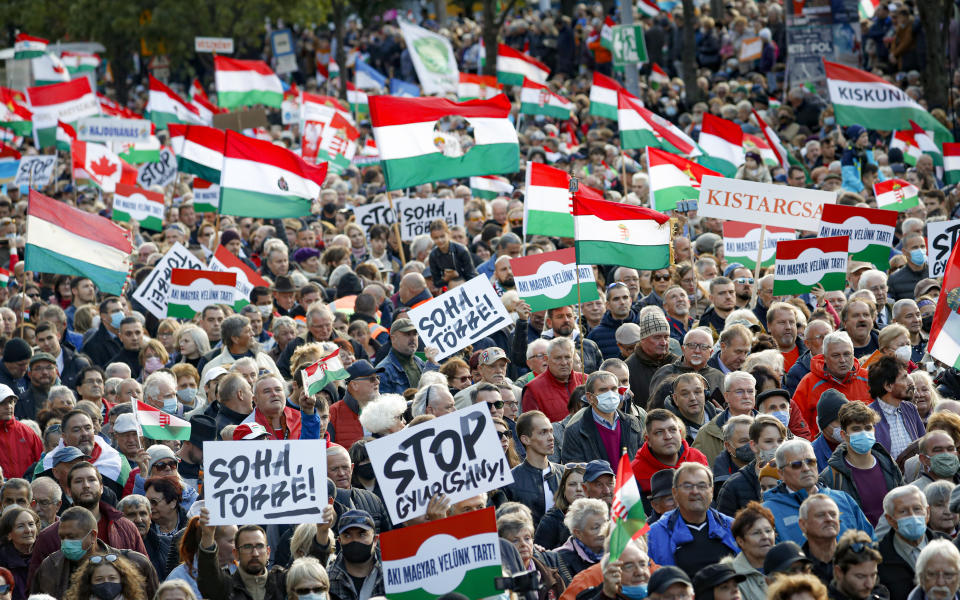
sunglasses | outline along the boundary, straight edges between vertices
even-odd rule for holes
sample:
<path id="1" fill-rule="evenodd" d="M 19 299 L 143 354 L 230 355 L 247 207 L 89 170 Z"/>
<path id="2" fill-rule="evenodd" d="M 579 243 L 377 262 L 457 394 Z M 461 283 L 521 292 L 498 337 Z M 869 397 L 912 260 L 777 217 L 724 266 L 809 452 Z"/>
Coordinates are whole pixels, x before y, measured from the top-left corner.
<path id="1" fill-rule="evenodd" d="M 876 543 L 870 542 L 871 543 L 861 542 L 855 542 L 850 544 L 850 549 L 855 553 L 860 553 L 865 550 L 870 549 L 877 550 L 878 547 Z"/>
<path id="2" fill-rule="evenodd" d="M 176 462 L 159 462 L 153 465 L 153 470 L 174 470 L 178 467 Z"/>
<path id="3" fill-rule="evenodd" d="M 787 463 L 786 467 L 787 466 L 795 470 L 799 470 L 805 465 L 808 467 L 816 468 L 817 464 L 817 460 L 814 458 L 809 458 L 807 459 L 798 460 Z"/>
<path id="4" fill-rule="evenodd" d="M 502 409 L 504 405 L 504 403 L 501 399 L 497 401 L 491 402 L 487 402 L 488 406 L 491 406 L 497 409 Z"/>
<path id="5" fill-rule="evenodd" d="M 99 565 L 105 561 L 108 563 L 113 563 L 118 560 L 118 556 L 115 554 L 108 554 L 104 555 L 99 555 L 91 557 L 89 560 L 90 564 Z"/>
<path id="6" fill-rule="evenodd" d="M 497 434 L 499 439 L 506 439 L 510 437 L 510 433 L 507 431 L 499 432 L 498 430 Z"/>
<path id="7" fill-rule="evenodd" d="M 326 592 L 326 589 L 323 587 L 311 587 L 309 588 L 295 588 L 294 592 L 295 591 L 298 596 L 301 596 L 311 594 L 321 594 Z"/>
<path id="8" fill-rule="evenodd" d="M 628 287 L 625 283 L 621 282 L 614 282 L 610 284 L 609 284 L 606 289 L 608 291 L 616 287 L 620 286 L 626 288 Z"/>
<path id="9" fill-rule="evenodd" d="M 740 278 L 733 279 L 736 284 L 747 285 L 753 285 L 755 280 L 752 278 L 740 277 Z"/>
<path id="10" fill-rule="evenodd" d="M 652 277 L 653 281 L 669 281 L 671 277 L 668 275 L 653 275 Z"/>

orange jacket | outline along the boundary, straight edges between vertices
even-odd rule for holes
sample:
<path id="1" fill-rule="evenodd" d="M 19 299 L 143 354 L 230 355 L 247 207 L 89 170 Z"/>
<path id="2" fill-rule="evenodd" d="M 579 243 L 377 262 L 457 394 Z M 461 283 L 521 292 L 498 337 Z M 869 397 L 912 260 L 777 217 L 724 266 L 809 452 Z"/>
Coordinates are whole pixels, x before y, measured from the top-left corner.
<path id="1" fill-rule="evenodd" d="M 848 400 L 859 400 L 869 404 L 872 400 L 870 395 L 867 377 L 867 371 L 861 365 L 858 359 L 854 358 L 854 367 L 842 380 L 838 380 L 825 371 L 825 360 L 822 354 L 812 357 L 811 362 L 811 371 L 802 378 L 793 396 L 792 401 L 799 409 L 810 431 L 811 441 L 819 435 L 819 428 L 817 422 L 817 404 L 823 392 L 828 389 L 835 389 L 843 393 Z"/>

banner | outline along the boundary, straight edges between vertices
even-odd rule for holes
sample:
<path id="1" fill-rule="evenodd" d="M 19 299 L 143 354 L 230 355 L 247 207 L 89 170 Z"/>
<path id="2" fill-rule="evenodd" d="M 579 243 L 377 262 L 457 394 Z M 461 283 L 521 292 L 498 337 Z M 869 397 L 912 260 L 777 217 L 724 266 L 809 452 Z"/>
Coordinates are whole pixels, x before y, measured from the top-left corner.
<path id="1" fill-rule="evenodd" d="M 267 440 L 235 442 L 231 441 L 206 442 L 203 455 L 205 507 L 210 511 L 210 525 L 283 524 L 318 523 L 327 504 L 326 441 L 322 440 Z"/>
<path id="2" fill-rule="evenodd" d="M 807 293 L 818 283 L 822 285 L 825 291 L 844 290 L 846 283 L 846 275 L 849 241 L 847 236 L 812 238 L 778 243 L 773 295 L 793 295 Z"/>
<path id="3" fill-rule="evenodd" d="M 425 514 L 431 497 L 441 492 L 452 504 L 513 482 L 511 470 L 502 449 L 488 408 L 478 403 L 454 412 L 369 442 L 366 447 L 392 523 L 396 525 Z"/>
<path id="4" fill-rule="evenodd" d="M 195 177 L 192 184 L 194 197 L 193 200 L 195 212 L 199 213 L 212 212 L 217 212 L 219 205 L 219 184 L 206 181 L 198 177 Z"/>
<path id="5" fill-rule="evenodd" d="M 495 578 L 503 576 L 494 507 L 481 510 L 381 533 L 380 545 L 385 593 L 388 600 L 432 600 L 447 593 L 456 592 L 471 598 L 497 597 L 500 592 L 495 585 Z"/>
<path id="6" fill-rule="evenodd" d="M 727 264 L 740 263 L 751 270 L 755 270 L 761 230 L 761 226 L 757 224 L 725 221 L 723 225 L 724 257 Z M 767 226 L 764 238 L 764 245 L 761 266 L 766 267 L 773 265 L 775 260 L 777 243 L 796 239 L 795 229 L 789 228 Z"/>
<path id="7" fill-rule="evenodd" d="M 173 151 L 168 147 L 164 146 L 160 151 L 159 157 L 159 161 L 146 163 L 142 164 L 138 169 L 138 176 L 137 181 L 140 186 L 146 188 L 156 185 L 163 187 L 175 181 L 178 171 L 176 157 Z"/>
<path id="8" fill-rule="evenodd" d="M 579 292 L 578 294 L 575 248 L 568 248 L 560 250 L 511 259 L 510 264 L 519 296 L 530 305 L 532 311 L 537 312 L 553 308 L 575 305 L 598 299 L 599 295 L 592 267 L 588 265 L 579 265 Z"/>
<path id="9" fill-rule="evenodd" d="M 409 311 L 409 317 L 416 327 L 419 335 L 425 346 L 435 346 L 440 350 L 436 360 L 441 360 L 478 340 L 486 337 L 512 323 L 510 317 L 488 278 L 481 274 L 462 285 L 417 306 Z"/>
<path id="10" fill-rule="evenodd" d="M 46 155 L 24 156 L 20 157 L 19 166 L 13 183 L 15 187 L 28 186 L 36 189 L 40 189 L 49 185 L 56 165 L 57 157 L 54 153 L 54 155 Z"/>
<path id="11" fill-rule="evenodd" d="M 355 206 L 354 209 L 355 222 L 364 228 L 365 232 L 369 233 L 370 228 L 374 225 L 381 224 L 392 226 L 396 221 L 396 213 L 392 211 L 389 202 L 384 201 Z"/>
<path id="12" fill-rule="evenodd" d="M 170 279 L 173 268 L 192 269 L 204 269 L 205 265 L 180 243 L 176 242 L 160 260 L 133 293 L 132 298 L 139 303 L 148 311 L 159 319 L 167 318 L 167 303 L 170 292 Z"/>
<path id="13" fill-rule="evenodd" d="M 105 143 L 113 142 L 120 143 L 144 143 L 149 142 L 151 133 L 151 122 L 144 119 L 128 119 L 112 117 L 90 117 L 79 120 L 76 129 L 78 140 Z"/>
<path id="14" fill-rule="evenodd" d="M 767 184 L 714 176 L 703 176 L 698 205 L 698 217 L 709 217 L 817 232 L 823 205 L 835 203 L 836 193 L 789 186 Z"/>
<path id="15" fill-rule="evenodd" d="M 442 95 L 449 92 L 456 93 L 459 80 L 459 73 L 455 56 L 449 39 L 401 19 L 397 19 L 401 30 L 424 95 Z"/>
<path id="16" fill-rule="evenodd" d="M 124 222 L 136 221 L 142 228 L 154 231 L 161 231 L 163 227 L 165 203 L 163 194 L 146 190 L 126 184 L 118 183 L 113 197 L 112 212 L 111 216 L 113 221 Z"/>
<path id="17" fill-rule="evenodd" d="M 761 38 L 757 37 L 753 37 L 742 40 L 739 55 L 739 62 L 749 62 L 761 58 L 763 47 L 763 42 Z"/>
<path id="18" fill-rule="evenodd" d="M 255 286 L 270 287 L 269 283 L 228 250 L 221 244 L 217 248 L 213 256 L 209 258 L 208 268 L 213 271 L 231 272 L 236 274 L 236 289 L 237 293 L 233 304 L 236 312 L 249 303 L 250 294 Z"/>
<path id="19" fill-rule="evenodd" d="M 889 269 L 889 260 L 897 218 L 897 213 L 893 211 L 831 204 L 824 206 L 820 228 L 818 237 L 849 236 L 848 252 L 851 260 L 870 262 L 883 272 Z"/>
<path id="20" fill-rule="evenodd" d="M 173 269 L 171 273 L 170 292 L 167 308 L 167 316 L 182 319 L 191 319 L 208 306 L 219 304 L 233 306 L 236 289 L 237 274 L 230 272 L 207 270 Z"/>
<path id="21" fill-rule="evenodd" d="M 943 276 L 951 251 L 956 247 L 960 233 L 960 219 L 949 221 L 931 222 L 927 223 L 928 263 L 928 269 L 929 277 L 936 278 Z"/>
<path id="22" fill-rule="evenodd" d="M 416 236 L 424 234 L 429 235 L 429 224 L 438 218 L 446 221 L 449 227 L 464 226 L 464 205 L 463 198 L 428 198 L 424 199 L 416 198 L 401 198 L 397 203 L 397 207 L 400 214 L 400 221 L 401 239 L 406 240 L 413 240 Z"/>

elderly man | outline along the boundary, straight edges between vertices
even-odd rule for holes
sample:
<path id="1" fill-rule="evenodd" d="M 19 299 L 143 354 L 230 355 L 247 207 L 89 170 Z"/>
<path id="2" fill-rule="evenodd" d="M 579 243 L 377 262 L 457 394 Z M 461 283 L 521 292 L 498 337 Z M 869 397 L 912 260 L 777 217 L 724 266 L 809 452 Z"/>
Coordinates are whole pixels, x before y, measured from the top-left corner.
<path id="1" fill-rule="evenodd" d="M 42 530 L 57 520 L 57 516 L 62 505 L 62 490 L 55 480 L 48 477 L 38 477 L 31 483 L 32 493 L 32 499 L 30 507 L 37 513 L 40 518 L 40 530 Z"/>
<path id="2" fill-rule="evenodd" d="M 792 398 L 792 403 L 797 406 L 813 437 L 819 434 L 816 416 L 816 409 L 820 396 L 828 389 L 835 389 L 840 392 L 849 400 L 858 400 L 866 402 L 871 401 L 871 393 L 868 383 L 866 370 L 861 367 L 859 360 L 854 357 L 854 344 L 846 331 L 837 331 L 824 336 L 822 354 L 811 359 L 811 372 L 802 378 Z"/>
<path id="3" fill-rule="evenodd" d="M 650 388 L 651 404 L 647 405 L 653 408 L 660 407 L 656 403 L 662 399 L 665 394 L 658 394 L 658 387 L 668 376 L 686 373 L 696 373 L 702 376 L 706 381 L 706 394 L 709 398 L 714 391 L 722 388 L 724 375 L 718 370 L 707 365 L 713 345 L 713 339 L 710 331 L 701 326 L 688 332 L 684 339 L 682 347 L 682 356 L 671 364 L 665 365 L 656 371 L 650 381 Z"/>
<path id="4" fill-rule="evenodd" d="M 347 449 L 366 435 L 359 421 L 359 414 L 368 403 L 379 396 L 379 389 L 381 369 L 375 369 L 367 360 L 357 360 L 346 369 L 348 373 L 346 391 L 343 398 L 333 404 L 330 408 L 330 420 L 327 429 L 331 440 Z"/>
<path id="5" fill-rule="evenodd" d="M 693 319 L 690 315 L 690 303 L 689 298 L 685 290 L 680 285 L 672 285 L 664 293 L 662 307 L 667 317 L 670 327 L 670 336 L 680 342 L 693 325 Z"/>
<path id="6" fill-rule="evenodd" d="M 60 447 L 69 446 L 78 448 L 82 455 L 93 459 L 92 463 L 103 477 L 102 484 L 110 489 L 117 499 L 122 496 L 129 477 L 130 467 L 126 458 L 108 444 L 97 434 L 92 420 L 83 410 L 73 409 L 64 416 L 61 423 L 62 435 Z M 38 465 L 36 473 L 39 474 L 53 468 L 55 451 L 46 454 Z"/>
<path id="7" fill-rule="evenodd" d="M 584 385 L 585 391 L 584 398 L 589 406 L 579 410 L 568 422 L 564 431 L 561 452 L 562 462 L 586 462 L 592 459 L 599 458 L 606 460 L 610 465 L 618 464 L 623 447 L 631 456 L 638 451 L 643 442 L 644 435 L 642 425 L 638 419 L 620 408 L 619 384 L 616 376 L 606 371 L 597 371 L 588 376 Z"/>
<path id="8" fill-rule="evenodd" d="M 743 324 L 738 323 L 727 326 L 721 333 L 719 339 L 720 351 L 716 353 L 707 361 L 707 365 L 716 369 L 725 375 L 733 371 L 739 370 L 742 366 L 750 352 L 753 337 L 749 329 Z"/>
<path id="9" fill-rule="evenodd" d="M 958 450 L 952 437 L 948 432 L 940 429 L 931 429 L 920 439 L 918 447 L 919 452 L 918 459 L 922 468 L 920 474 L 911 484 L 924 491 L 934 481 L 948 481 L 955 485 L 960 475 L 957 470 L 958 460 Z"/>
<path id="10" fill-rule="evenodd" d="M 223 320 L 220 327 L 221 334 L 222 350 L 202 367 L 202 374 L 207 373 L 211 368 L 232 364 L 241 359 L 247 357 L 253 358 L 256 362 L 260 372 L 270 372 L 280 377 L 281 373 L 271 357 L 267 353 L 260 351 L 249 318 L 242 315 L 232 315 Z"/>
<path id="11" fill-rule="evenodd" d="M 26 473 L 29 467 L 37 461 L 43 452 L 43 445 L 41 440 L 31 428 L 23 423 L 15 416 L 18 397 L 10 387 L 0 384 L 0 462 L 1 474 L 8 476 L 17 476 Z"/>
<path id="12" fill-rule="evenodd" d="M 914 441 L 926 433 L 925 427 L 916 407 L 912 402 L 914 385 L 904 366 L 894 357 L 884 356 L 871 365 L 868 373 L 869 393 L 875 400 L 868 405 L 880 416 L 876 429 L 876 439 L 893 457 L 897 457 Z"/>
<path id="13" fill-rule="evenodd" d="M 522 411 L 541 410 L 551 422 L 562 421 L 569 413 L 567 407 L 570 396 L 574 389 L 586 380 L 586 374 L 574 371 L 574 343 L 568 338 L 556 338 L 548 345 L 547 360 L 547 369 L 524 387 L 522 394 Z"/>
<path id="14" fill-rule="evenodd" d="M 883 568 L 880 573 L 880 582 L 889 589 L 891 598 L 907 598 L 911 591 L 917 568 L 918 559 L 922 551 L 932 540 L 946 538 L 944 534 L 931 530 L 928 525 L 930 516 L 929 507 L 924 493 L 913 485 L 908 485 L 895 488 L 886 494 L 883 500 L 884 518 L 891 528 L 880 541 L 878 549 L 883 558 Z"/>
<path id="15" fill-rule="evenodd" d="M 802 551 L 811 561 L 814 574 L 822 580 L 825 585 L 829 584 L 834 574 L 833 564 L 835 551 L 838 545 L 839 527 L 839 510 L 836 504 L 830 497 L 823 494 L 814 494 L 802 502 L 799 509 L 799 517 L 798 524 L 806 540 L 802 546 Z"/>
<path id="16" fill-rule="evenodd" d="M 892 317 L 893 321 L 906 327 L 910 335 L 910 342 L 912 350 L 911 356 L 911 360 L 915 363 L 919 364 L 926 352 L 927 341 L 927 337 L 922 328 L 922 319 L 920 311 L 915 300 L 909 298 L 896 301 L 893 305 L 892 310 Z"/>
<path id="17" fill-rule="evenodd" d="M 715 464 L 717 457 L 722 455 L 726 447 L 724 429 L 728 420 L 733 417 L 740 416 L 755 416 L 756 395 L 755 390 L 756 380 L 751 374 L 741 371 L 731 371 L 724 377 L 723 392 L 727 408 L 712 419 L 698 433 L 693 443 L 693 447 L 701 451 L 707 458 L 709 464 Z M 734 447 L 734 453 L 727 457 L 739 460 L 745 458 L 739 466 L 742 466 L 753 459 L 752 454 L 749 450 L 748 435 L 744 432 L 745 441 Z M 745 444 L 745 449 L 738 449 Z M 717 472 L 715 467 L 714 473 L 715 477 Z"/>
<path id="18" fill-rule="evenodd" d="M 797 309 L 788 303 L 776 302 L 768 309 L 767 318 L 767 330 L 774 339 L 781 354 L 784 358 L 784 371 L 788 371 L 806 350 L 797 334 Z"/>
<path id="19" fill-rule="evenodd" d="M 226 375 L 219 381 L 217 390 L 218 408 L 215 419 L 217 432 L 221 431 L 228 425 L 240 425 L 253 411 L 253 395 L 252 388 L 246 379 L 240 373 L 231 373 Z"/>
<path id="20" fill-rule="evenodd" d="M 380 496 L 371 491 L 353 485 L 353 474 L 355 466 L 352 462 L 348 451 L 338 444 L 331 444 L 327 450 L 327 467 L 330 480 L 335 484 L 333 489 L 328 488 L 328 494 L 335 497 L 335 502 L 365 511 L 371 515 L 374 521 L 377 531 L 388 531 L 391 527 L 388 512 Z"/>
<path id="21" fill-rule="evenodd" d="M 568 338 L 574 342 L 576 353 L 583 355 L 583 372 L 593 372 L 598 368 L 603 359 L 600 349 L 593 340 L 583 338 L 580 334 L 576 315 L 572 306 L 565 307 L 553 308 L 547 310 L 544 324 L 547 329 L 542 334 L 543 339 L 550 340 L 560 337 Z"/>
<path id="22" fill-rule="evenodd" d="M 888 283 L 890 296 L 896 301 L 906 298 L 911 298 L 916 284 L 927 276 L 928 269 L 926 265 L 927 260 L 926 251 L 927 246 L 923 235 L 919 233 L 911 233 L 904 236 L 901 240 L 902 255 L 907 259 L 905 268 L 898 269 L 889 278 Z"/>
<path id="23" fill-rule="evenodd" d="M 849 334 L 854 348 L 854 356 L 858 359 L 869 355 L 879 348 L 878 334 L 874 328 L 874 323 L 870 306 L 861 299 L 849 301 L 840 312 L 841 321 L 843 330 Z"/>
<path id="24" fill-rule="evenodd" d="M 291 359 L 297 348 L 306 343 L 332 341 L 334 317 L 330 310 L 323 302 L 312 304 L 307 311 L 305 317 L 307 324 L 307 333 L 294 338 L 285 345 L 277 361 L 276 365 L 283 377 L 290 378 Z"/>
<path id="25" fill-rule="evenodd" d="M 624 283 L 627 287 L 629 291 L 633 310 L 638 312 L 643 305 L 643 297 L 641 296 L 640 279 L 639 272 L 635 269 L 628 267 L 619 267 L 614 270 L 614 281 Z"/>
<path id="26" fill-rule="evenodd" d="M 822 487 L 818 485 L 817 461 L 811 443 L 801 438 L 793 438 L 780 445 L 776 451 L 775 458 L 780 480 L 778 485 L 764 494 L 764 505 L 774 514 L 778 540 L 793 541 L 799 545 L 803 543 L 804 537 L 798 523 L 797 517 L 802 500 L 814 494 L 822 493 L 834 500 L 840 510 L 841 518 L 841 531 L 852 528 L 865 531 L 872 535 L 873 528 L 855 501 L 845 492 Z"/>
<path id="27" fill-rule="evenodd" d="M 587 338 L 595 342 L 600 349 L 604 358 L 615 358 L 620 356 L 615 337 L 616 331 L 625 322 L 638 322 L 640 316 L 631 309 L 630 294 L 629 289 L 626 284 L 619 282 L 614 282 L 606 289 L 606 311 L 600 323 L 590 331 Z"/>
<path id="28" fill-rule="evenodd" d="M 659 565 L 676 565 L 691 577 L 704 567 L 719 562 L 723 557 L 735 555 L 739 550 L 730 529 L 734 519 L 710 508 L 713 496 L 713 478 L 709 468 L 699 463 L 685 463 L 674 472 L 673 493 L 678 508 L 666 513 L 651 526 L 647 536 L 650 559 Z"/>
<path id="29" fill-rule="evenodd" d="M 877 306 L 876 329 L 881 329 L 892 322 L 892 309 L 893 301 L 888 298 L 887 274 L 876 269 L 871 269 L 864 272 L 859 279 L 857 289 L 860 290 L 870 290 L 874 295 Z"/>
<path id="30" fill-rule="evenodd" d="M 172 374 L 166 371 L 159 371 L 149 375 L 143 385 L 144 403 L 178 417 L 183 418 L 184 408 L 179 402 L 176 392 L 176 380 Z"/>
<path id="31" fill-rule="evenodd" d="M 628 541 L 617 560 L 612 560 L 609 551 L 611 536 L 607 536 L 604 545 L 604 555 L 599 564 L 587 568 L 583 573 L 593 576 L 584 584 L 588 586 L 596 581 L 597 583 L 578 592 L 576 596 L 582 600 L 604 600 L 614 598 L 633 598 L 646 591 L 650 576 L 650 562 L 646 553 L 637 541 L 633 540 Z M 586 575 L 576 579 L 588 579 Z"/>
<path id="32" fill-rule="evenodd" d="M 320 419 L 312 404 L 307 406 L 308 397 L 301 398 L 302 411 L 287 405 L 285 383 L 280 377 L 270 374 L 259 376 L 254 386 L 254 412 L 244 420 L 248 423 L 257 422 L 271 434 L 269 439 L 287 440 L 306 439 L 319 439 Z"/>
<path id="33" fill-rule="evenodd" d="M 448 386 L 440 383 L 434 383 L 422 387 L 415 395 L 413 401 L 412 412 L 414 416 L 418 416 L 422 414 L 432 415 L 438 417 L 454 412 L 456 410 L 454 398 Z"/>
<path id="34" fill-rule="evenodd" d="M 785 388 L 793 395 L 802 378 L 810 372 L 812 357 L 822 354 L 824 338 L 834 330 L 832 324 L 821 318 L 810 320 L 804 331 L 803 342 L 807 349 L 786 373 L 785 380 Z"/>
<path id="35" fill-rule="evenodd" d="M 498 386 L 502 384 L 510 385 L 518 401 L 521 397 L 521 388 L 512 385 L 506 377 L 506 373 L 510 361 L 503 349 L 496 347 L 490 347 L 479 351 L 477 367 L 481 380 L 461 390 L 454 395 L 457 409 L 472 405 L 472 395 L 475 387 L 481 382 L 487 382 Z"/>
<path id="36" fill-rule="evenodd" d="M 409 388 L 418 386 L 420 377 L 424 371 L 436 368 L 436 364 L 432 362 L 427 363 L 415 355 L 419 341 L 417 330 L 411 321 L 406 318 L 399 318 L 392 323 L 389 331 L 391 348 L 388 354 L 376 367 L 382 371 L 381 381 L 382 392 L 401 394 Z"/>
<path id="37" fill-rule="evenodd" d="M 657 370 L 675 361 L 678 357 L 669 350 L 670 328 L 668 320 L 661 310 L 655 307 L 646 307 L 640 311 L 640 340 L 636 346 L 633 354 L 625 360 L 630 372 L 629 381 L 634 403 L 640 408 L 644 408 L 648 406 L 651 389 L 649 384 L 652 377 Z"/>
<path id="38" fill-rule="evenodd" d="M 515 381 L 514 384 L 522 388 L 534 378 L 544 372 L 547 367 L 547 351 L 549 342 L 541 337 L 528 344 L 526 352 L 526 366 L 530 370 Z"/>
<path id="39" fill-rule="evenodd" d="M 515 233 L 506 233 L 501 235 L 496 246 L 494 255 L 485 262 L 479 265 L 476 270 L 480 274 L 490 277 L 494 273 L 496 261 L 502 256 L 508 256 L 513 259 L 521 256 L 523 249 L 523 242 Z"/>
<path id="40" fill-rule="evenodd" d="M 663 407 L 672 412 L 682 420 L 686 428 L 686 441 L 692 445 L 700 429 L 720 412 L 715 405 L 706 401 L 705 391 L 707 384 L 704 378 L 696 373 L 683 373 L 673 379 L 671 387 L 672 393 L 665 398 Z"/>
<path id="41" fill-rule="evenodd" d="M 955 545 L 948 540 L 935 540 L 926 545 L 920 553 L 917 559 L 916 573 L 918 585 L 910 592 L 909 600 L 953 600 L 959 596 L 960 578 L 956 575 L 960 569 L 960 552 Z"/>

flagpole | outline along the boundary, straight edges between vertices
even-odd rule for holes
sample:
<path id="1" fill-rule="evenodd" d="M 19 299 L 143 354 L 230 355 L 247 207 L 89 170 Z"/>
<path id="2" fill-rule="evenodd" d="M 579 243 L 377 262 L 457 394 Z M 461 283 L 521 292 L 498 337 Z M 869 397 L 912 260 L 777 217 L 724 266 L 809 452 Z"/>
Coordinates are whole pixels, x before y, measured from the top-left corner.
<path id="1" fill-rule="evenodd" d="M 626 174 L 626 155 L 625 151 L 621 147 L 621 164 L 622 178 L 623 194 L 623 198 L 625 201 L 628 191 L 628 184 Z M 671 257 L 671 264 L 672 262 L 672 254 Z"/>
<path id="2" fill-rule="evenodd" d="M 396 233 L 398 244 L 398 252 L 400 256 L 401 265 L 406 263 L 399 224 L 399 216 L 396 212 L 392 195 L 388 190 L 388 197 L 391 213 L 394 214 L 395 219 L 393 224 L 395 235 Z M 406 196 L 407 194 L 406 188 L 404 192 Z"/>
<path id="3" fill-rule="evenodd" d="M 582 328 L 582 305 L 580 285 L 579 264 L 579 258 L 575 249 L 575 262 L 574 262 L 576 277 L 578 314 L 577 318 L 578 330 L 581 334 L 580 345 L 581 368 L 585 370 L 584 343 L 585 333 Z M 571 197 L 571 206 L 574 201 L 573 197 L 579 186 L 579 180 L 575 177 L 570 177 L 568 187 L 568 192 Z M 576 224 L 576 217 L 573 222 L 575 227 L 574 236 L 574 247 L 576 250 L 576 241 L 577 237 Z"/>
<path id="4" fill-rule="evenodd" d="M 766 228 L 765 224 L 762 224 L 760 234 L 759 245 L 754 273 L 754 283 L 752 291 L 751 306 L 755 308 L 758 295 L 759 279 L 759 273 L 762 262 Z"/>

